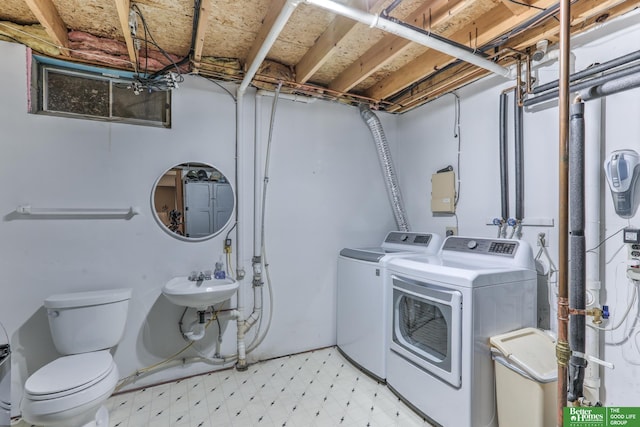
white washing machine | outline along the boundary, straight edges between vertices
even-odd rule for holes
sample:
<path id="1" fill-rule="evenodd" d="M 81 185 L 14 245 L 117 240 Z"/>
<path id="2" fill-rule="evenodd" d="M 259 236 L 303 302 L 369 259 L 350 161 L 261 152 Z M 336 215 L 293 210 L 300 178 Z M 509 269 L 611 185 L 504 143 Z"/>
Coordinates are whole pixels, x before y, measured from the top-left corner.
<path id="1" fill-rule="evenodd" d="M 387 263 L 394 258 L 420 253 L 426 258 L 436 255 L 442 243 L 441 237 L 432 233 L 399 232 L 393 231 L 388 233 L 380 247 L 352 249 L 346 248 L 341 251 L 338 259 L 337 306 L 337 344 L 340 351 L 353 363 L 378 380 L 383 381 L 386 377 L 387 328 L 388 294 L 385 271 Z"/>
<path id="2" fill-rule="evenodd" d="M 489 342 L 491 336 L 517 329 L 536 325 L 536 275 L 531 247 L 525 241 L 475 238 L 447 237 L 435 263 L 433 258 L 415 255 L 391 259 L 386 266 L 389 283 L 389 348 L 387 358 L 387 383 L 392 390 L 431 421 L 443 427 L 475 427 L 498 426 L 495 398 L 495 382 Z"/>

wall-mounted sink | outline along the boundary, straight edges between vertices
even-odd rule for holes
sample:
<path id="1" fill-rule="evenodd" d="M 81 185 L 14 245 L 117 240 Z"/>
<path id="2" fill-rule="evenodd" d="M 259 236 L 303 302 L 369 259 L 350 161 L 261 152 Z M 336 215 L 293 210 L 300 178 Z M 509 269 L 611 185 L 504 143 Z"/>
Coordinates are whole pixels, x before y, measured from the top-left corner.
<path id="1" fill-rule="evenodd" d="M 213 278 L 204 280 L 189 280 L 189 276 L 181 276 L 170 280 L 162 289 L 162 293 L 174 304 L 187 307 L 193 307 L 203 311 L 210 306 L 228 300 L 236 293 L 239 283 L 230 278 L 220 279 Z"/>

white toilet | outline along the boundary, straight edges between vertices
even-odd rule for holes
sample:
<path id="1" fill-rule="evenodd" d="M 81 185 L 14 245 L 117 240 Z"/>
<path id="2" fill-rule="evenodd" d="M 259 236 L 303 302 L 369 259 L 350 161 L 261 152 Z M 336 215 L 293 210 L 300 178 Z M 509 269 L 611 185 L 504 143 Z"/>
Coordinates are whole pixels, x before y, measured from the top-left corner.
<path id="1" fill-rule="evenodd" d="M 27 379 L 21 405 L 22 417 L 29 423 L 41 426 L 79 427 L 100 426 L 108 427 L 108 413 L 103 404 L 113 392 L 119 379 L 119 371 L 113 360 L 109 349 L 117 344 L 122 338 L 126 321 L 129 301 L 132 293 L 132 289 L 116 289 L 114 290 L 94 291 L 54 295 L 44 300 L 44 305 L 47 310 L 51 334 L 56 348 L 63 356 L 42 367 Z"/>

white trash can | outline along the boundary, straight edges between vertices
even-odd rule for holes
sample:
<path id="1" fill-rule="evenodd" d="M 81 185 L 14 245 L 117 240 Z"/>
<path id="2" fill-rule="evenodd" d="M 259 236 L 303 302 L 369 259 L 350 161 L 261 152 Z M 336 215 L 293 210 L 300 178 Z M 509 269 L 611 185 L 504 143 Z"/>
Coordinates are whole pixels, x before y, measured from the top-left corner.
<path id="1" fill-rule="evenodd" d="M 494 362 L 496 386 L 496 396 L 499 427 L 547 427 L 556 425 L 557 367 L 555 352 L 555 342 L 553 338 L 541 330 L 534 328 L 525 328 L 489 338 Z"/>

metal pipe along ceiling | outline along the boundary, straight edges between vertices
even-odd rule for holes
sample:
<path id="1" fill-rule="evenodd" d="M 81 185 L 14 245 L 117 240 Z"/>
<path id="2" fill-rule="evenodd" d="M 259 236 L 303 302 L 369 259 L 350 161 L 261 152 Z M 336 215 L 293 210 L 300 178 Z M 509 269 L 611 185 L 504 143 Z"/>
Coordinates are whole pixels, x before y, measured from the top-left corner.
<path id="1" fill-rule="evenodd" d="M 575 92 L 590 88 L 595 86 L 602 85 L 613 80 L 620 80 L 631 75 L 632 78 L 640 73 L 640 65 L 632 65 L 625 68 L 619 69 L 601 76 L 578 82 L 570 85 L 569 92 Z M 547 101 L 554 99 L 558 96 L 558 90 L 553 90 L 539 95 L 533 98 L 530 98 L 524 101 L 524 105 L 528 107 Z M 585 94 L 589 99 L 597 97 Z M 620 90 L 628 89 L 626 87 Z M 616 92 L 612 92 L 608 94 L 615 93 Z M 583 100 L 587 100 L 584 97 Z"/>
<path id="2" fill-rule="evenodd" d="M 454 43 L 445 39 L 422 33 L 399 23 L 394 22 L 390 19 L 359 10 L 331 0 L 305 0 L 305 2 L 322 8 L 364 24 L 384 31 L 452 56 L 492 72 L 498 75 L 509 78 L 511 73 L 509 69 L 483 57 L 458 46 Z"/>
<path id="3" fill-rule="evenodd" d="M 595 75 L 599 73 L 607 71 L 611 69 L 640 59 L 640 51 L 636 51 L 627 55 L 596 65 L 590 67 L 582 71 L 575 73 L 570 76 L 570 82 L 572 82 Z M 558 87 L 558 80 L 556 80 L 532 89 L 534 94 L 538 94 Z"/>

